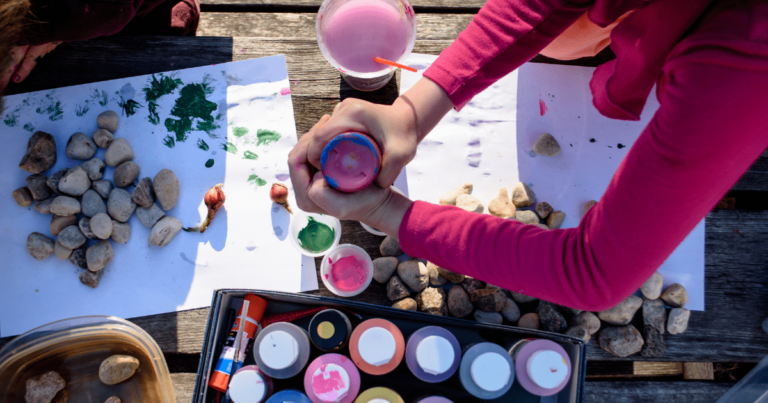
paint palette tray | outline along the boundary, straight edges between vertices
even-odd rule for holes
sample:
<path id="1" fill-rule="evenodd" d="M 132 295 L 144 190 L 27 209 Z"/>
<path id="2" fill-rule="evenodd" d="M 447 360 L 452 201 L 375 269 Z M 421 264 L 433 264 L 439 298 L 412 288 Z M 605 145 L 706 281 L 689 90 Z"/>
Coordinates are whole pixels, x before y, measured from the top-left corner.
<path id="1" fill-rule="evenodd" d="M 229 331 L 230 312 L 238 310 L 246 294 L 255 294 L 267 300 L 266 318 L 274 314 L 290 312 L 311 308 L 326 307 L 335 308 L 345 312 L 355 327 L 365 320 L 376 318 L 388 319 L 399 328 L 406 340 L 416 331 L 426 326 L 439 326 L 451 332 L 463 347 L 476 343 L 489 342 L 505 347 L 519 340 L 528 338 L 545 339 L 555 342 L 565 350 L 572 365 L 571 375 L 567 385 L 557 394 L 547 397 L 535 396 L 526 391 L 516 379 L 510 390 L 501 397 L 492 401 L 505 402 L 553 402 L 562 403 L 583 401 L 587 346 L 583 340 L 555 333 L 519 328 L 511 326 L 485 324 L 463 319 L 451 318 L 352 301 L 301 294 L 254 290 L 227 289 L 214 292 L 192 403 L 210 403 L 215 401 L 216 392 L 207 386 L 210 374 L 218 359 L 221 343 Z M 458 373 L 447 380 L 439 383 L 426 383 L 413 376 L 404 358 L 398 367 L 387 375 L 375 376 L 361 372 L 361 392 L 374 387 L 386 387 L 394 390 L 408 403 L 416 401 L 425 396 L 438 395 L 446 397 L 455 403 L 475 402 L 480 401 L 465 391 L 458 379 Z M 275 392 L 288 389 L 304 390 L 304 371 L 289 379 L 273 379 Z M 306 330 L 311 319 L 312 315 L 291 322 Z M 324 353 L 312 346 L 310 362 Z M 253 355 L 249 352 L 246 356 L 245 366 L 253 363 Z M 349 348 L 345 347 L 338 353 L 349 357 Z"/>

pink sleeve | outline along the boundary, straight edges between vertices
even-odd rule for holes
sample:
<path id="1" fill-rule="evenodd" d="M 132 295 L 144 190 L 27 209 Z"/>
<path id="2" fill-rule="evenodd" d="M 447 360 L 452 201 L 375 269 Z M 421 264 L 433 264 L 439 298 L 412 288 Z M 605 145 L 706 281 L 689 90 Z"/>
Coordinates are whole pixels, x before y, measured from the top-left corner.
<path id="1" fill-rule="evenodd" d="M 447 92 L 457 110 L 461 109 L 471 98 L 533 57 L 584 13 L 592 2 L 586 1 L 580 3 L 576 1 L 571 2 L 552 0 L 488 0 L 465 30 L 460 34 L 455 42 L 443 51 L 438 59 L 425 71 L 424 76 L 432 80 Z"/>
<path id="2" fill-rule="evenodd" d="M 596 311 L 611 307 L 636 290 L 658 268 L 768 145 L 768 45 L 764 42 L 713 39 L 690 40 L 670 55 L 658 85 L 660 108 L 622 162 L 599 203 L 588 212 L 577 228 L 546 230 L 512 221 L 466 212 L 457 208 L 416 202 L 404 217 L 399 233 L 402 248 L 408 255 L 424 258 L 441 266 L 508 289 L 574 308 Z"/>

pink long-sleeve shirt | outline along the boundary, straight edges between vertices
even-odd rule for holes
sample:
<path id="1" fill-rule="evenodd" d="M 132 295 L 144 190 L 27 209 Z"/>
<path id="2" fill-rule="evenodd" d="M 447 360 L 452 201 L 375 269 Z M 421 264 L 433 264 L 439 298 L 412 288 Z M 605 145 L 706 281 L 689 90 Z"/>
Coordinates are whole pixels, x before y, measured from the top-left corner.
<path id="1" fill-rule="evenodd" d="M 478 93 L 532 57 L 586 11 L 595 24 L 606 26 L 630 9 L 637 9 L 612 31 L 611 46 L 618 58 L 598 68 L 590 85 L 595 107 L 607 117 L 636 120 L 654 83 L 660 107 L 618 168 L 599 203 L 588 211 L 577 228 L 546 230 L 509 220 L 466 212 L 458 208 L 417 201 L 408 209 L 398 232 L 404 252 L 501 287 L 574 308 L 595 311 L 610 308 L 632 293 L 654 272 L 768 146 L 768 4 L 764 1 L 679 2 L 675 0 L 637 1 L 624 0 L 587 2 L 544 0 L 489 0 L 454 44 L 447 48 L 424 75 L 442 87 L 459 109 Z"/>

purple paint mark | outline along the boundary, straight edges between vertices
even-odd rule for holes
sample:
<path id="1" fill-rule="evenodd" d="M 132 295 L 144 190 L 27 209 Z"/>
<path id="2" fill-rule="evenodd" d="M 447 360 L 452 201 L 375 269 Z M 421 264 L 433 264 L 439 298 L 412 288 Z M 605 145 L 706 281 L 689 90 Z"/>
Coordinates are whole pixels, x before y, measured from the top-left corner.
<path id="1" fill-rule="evenodd" d="M 541 99 L 539 99 L 539 103 L 540 113 L 541 117 L 542 115 L 543 117 L 548 110 L 546 103 Z"/>
<path id="2" fill-rule="evenodd" d="M 480 140 L 476 139 L 468 143 L 468 146 L 473 147 L 480 147 L 481 143 Z"/>
<path id="3" fill-rule="evenodd" d="M 474 153 L 467 156 L 468 165 L 472 167 L 479 167 L 481 161 L 481 157 L 482 153 Z"/>
<path id="4" fill-rule="evenodd" d="M 276 179 L 280 181 L 285 181 L 289 179 L 289 174 L 282 173 L 280 174 L 276 174 Z"/>

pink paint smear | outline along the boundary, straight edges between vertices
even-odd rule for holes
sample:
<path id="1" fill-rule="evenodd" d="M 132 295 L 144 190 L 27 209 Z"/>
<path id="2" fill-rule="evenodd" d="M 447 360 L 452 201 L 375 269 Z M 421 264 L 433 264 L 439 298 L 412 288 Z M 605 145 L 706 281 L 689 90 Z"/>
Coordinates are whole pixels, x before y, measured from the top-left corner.
<path id="1" fill-rule="evenodd" d="M 542 116 L 546 115 L 545 114 L 548 110 L 546 103 L 541 99 L 539 99 L 540 115 Z"/>
<path id="2" fill-rule="evenodd" d="M 287 88 L 282 88 L 280 91 L 280 95 L 282 95 L 282 96 L 291 94 L 291 91 L 289 87 L 285 87 Z"/>
<path id="3" fill-rule="evenodd" d="M 313 376 L 312 383 L 313 392 L 318 395 L 322 395 L 337 391 L 346 387 L 346 385 L 343 378 L 339 372 L 335 370 L 329 372 L 325 372 L 325 367 L 321 368 L 321 372 Z"/>
<path id="4" fill-rule="evenodd" d="M 345 291 L 355 291 L 361 288 L 365 281 L 366 273 L 364 265 L 353 256 L 347 256 L 337 260 L 335 264 L 332 263 L 330 272 L 333 284 L 340 290 Z"/>

